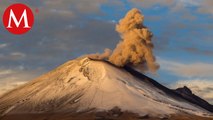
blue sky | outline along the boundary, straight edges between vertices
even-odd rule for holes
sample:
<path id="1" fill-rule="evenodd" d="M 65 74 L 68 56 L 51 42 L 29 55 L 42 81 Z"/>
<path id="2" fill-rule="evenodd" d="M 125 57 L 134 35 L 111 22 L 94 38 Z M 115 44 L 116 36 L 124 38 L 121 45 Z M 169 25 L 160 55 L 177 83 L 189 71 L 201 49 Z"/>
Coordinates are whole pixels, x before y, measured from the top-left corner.
<path id="1" fill-rule="evenodd" d="M 85 54 L 91 53 L 102 52 L 105 48 L 109 48 L 113 49 L 120 40 L 119 34 L 115 32 L 115 24 L 124 16 L 127 11 L 135 7 L 141 10 L 145 17 L 145 24 L 154 34 L 153 42 L 155 46 L 154 52 L 157 57 L 157 61 L 161 67 L 156 76 L 150 75 L 159 82 L 169 86 L 175 87 L 179 86 L 181 82 L 187 85 L 195 83 L 193 87 L 198 87 L 198 83 L 206 82 L 211 85 L 213 81 L 213 26 L 213 0 L 124 0 L 39 0 L 0 0 L 0 12 L 1 20 L 5 8 L 12 4 L 17 2 L 24 3 L 31 7 L 34 12 L 35 18 L 35 23 L 33 29 L 25 35 L 12 35 L 5 30 L 1 21 L 0 26 L 0 86 L 4 86 L 10 84 L 30 80 L 60 65 L 69 60 Z M 198 89 L 201 91 L 206 90 L 209 86 Z M 213 91 L 209 89 L 210 96 L 213 96 Z M 34 11 L 38 9 L 38 14 Z"/>

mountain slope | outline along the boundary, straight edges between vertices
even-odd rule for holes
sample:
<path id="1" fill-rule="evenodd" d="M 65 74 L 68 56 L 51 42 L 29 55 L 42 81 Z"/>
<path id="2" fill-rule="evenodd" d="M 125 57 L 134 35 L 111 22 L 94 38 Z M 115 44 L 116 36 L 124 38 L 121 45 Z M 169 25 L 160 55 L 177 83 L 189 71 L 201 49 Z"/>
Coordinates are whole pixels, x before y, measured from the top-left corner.
<path id="1" fill-rule="evenodd" d="M 210 104 L 201 98 L 193 94 L 191 90 L 185 86 L 182 88 L 177 88 L 176 90 L 172 90 L 167 88 L 164 86 L 160 84 L 154 80 L 136 71 L 130 67 L 126 66 L 125 65 L 125 70 L 126 70 L 134 76 L 139 78 L 143 80 L 145 80 L 149 83 L 153 85 L 159 89 L 160 89 L 166 93 L 170 96 L 177 99 L 183 99 L 189 102 L 197 105 L 211 112 L 213 112 L 213 105 Z"/>
<path id="2" fill-rule="evenodd" d="M 135 72 L 131 69 L 127 67 L 124 69 L 115 67 L 107 62 L 99 61 L 95 61 L 85 57 L 69 61 L 61 66 L 50 72 L 0 97 L 0 115 L 2 116 L 16 114 L 43 113 L 81 112 L 86 111 L 103 111 L 110 110 L 117 107 L 123 111 L 130 111 L 133 113 L 137 113 L 143 116 L 144 115 L 156 116 L 183 113 L 202 116 L 209 116 L 212 114 L 203 108 L 188 101 L 176 93 L 164 87 L 155 81 L 145 76 L 139 77 L 141 74 Z"/>
<path id="3" fill-rule="evenodd" d="M 184 86 L 183 88 L 178 88 L 175 90 L 174 91 L 179 94 L 184 98 L 192 103 L 193 103 L 200 106 L 201 107 L 211 112 L 213 112 L 213 105 L 210 104 L 201 98 L 192 93 L 192 92 L 188 87 Z"/>

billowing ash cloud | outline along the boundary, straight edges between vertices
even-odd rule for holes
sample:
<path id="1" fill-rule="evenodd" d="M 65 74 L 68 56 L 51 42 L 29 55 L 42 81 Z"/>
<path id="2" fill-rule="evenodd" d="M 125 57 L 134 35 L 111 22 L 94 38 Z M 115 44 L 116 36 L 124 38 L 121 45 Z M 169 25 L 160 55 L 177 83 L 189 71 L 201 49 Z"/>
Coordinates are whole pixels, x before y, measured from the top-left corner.
<path id="1" fill-rule="evenodd" d="M 119 24 L 116 25 L 116 31 L 120 33 L 122 39 L 113 52 L 109 59 L 110 62 L 118 66 L 123 66 L 127 64 L 139 65 L 142 64 L 146 67 L 151 71 L 154 72 L 159 68 L 157 64 L 155 62 L 155 58 L 152 53 L 153 45 L 151 41 L 152 35 L 152 33 L 143 25 L 144 17 L 138 9 L 134 8 L 128 12 L 124 18 L 119 21 Z"/>
<path id="2" fill-rule="evenodd" d="M 104 53 L 99 54 L 101 53 L 91 54 L 87 56 L 92 59 L 103 60 L 108 59 L 111 54 L 111 50 L 107 48 L 104 50 Z"/>
<path id="3" fill-rule="evenodd" d="M 143 72 L 145 70 L 150 70 L 148 71 L 155 72 L 159 67 L 159 65 L 155 62 L 155 58 L 153 54 L 152 50 L 154 46 L 151 40 L 152 36 L 152 33 L 143 25 L 144 17 L 138 9 L 134 8 L 128 12 L 124 18 L 120 20 L 118 24 L 116 26 L 116 30 L 120 35 L 122 39 L 118 44 L 114 50 L 111 55 L 109 54 L 110 52 L 105 51 L 105 53 L 101 54 L 94 54 L 90 57 L 93 58 L 99 59 L 104 58 L 108 58 L 108 60 L 112 63 L 117 66 L 122 67 L 126 65 L 131 65 L 142 68 Z M 109 56 L 105 56 L 108 55 L 110 55 Z"/>

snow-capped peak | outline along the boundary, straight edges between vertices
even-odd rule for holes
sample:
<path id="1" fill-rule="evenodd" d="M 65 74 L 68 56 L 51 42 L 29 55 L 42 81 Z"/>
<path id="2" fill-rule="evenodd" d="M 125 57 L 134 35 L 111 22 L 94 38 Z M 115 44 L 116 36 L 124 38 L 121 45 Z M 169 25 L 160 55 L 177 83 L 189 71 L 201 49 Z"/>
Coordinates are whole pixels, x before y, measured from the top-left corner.
<path id="1" fill-rule="evenodd" d="M 168 96 L 167 93 L 148 82 L 132 75 L 124 69 L 116 67 L 106 62 L 102 61 L 98 61 L 92 60 L 87 57 L 83 57 L 68 62 L 62 65 L 50 72 L 30 82 L 25 85 L 18 88 L 4 95 L 0 99 L 0 114 L 4 115 L 14 113 L 40 113 L 51 112 L 74 111 L 76 112 L 90 110 L 92 109 L 96 111 L 109 110 L 115 107 L 119 107 L 120 109 L 125 111 L 129 111 L 140 114 L 148 114 L 154 116 L 159 115 L 163 115 L 174 114 L 180 112 L 180 111 L 198 115 L 204 115 L 211 114 L 206 110 L 186 101 L 181 98 Z"/>

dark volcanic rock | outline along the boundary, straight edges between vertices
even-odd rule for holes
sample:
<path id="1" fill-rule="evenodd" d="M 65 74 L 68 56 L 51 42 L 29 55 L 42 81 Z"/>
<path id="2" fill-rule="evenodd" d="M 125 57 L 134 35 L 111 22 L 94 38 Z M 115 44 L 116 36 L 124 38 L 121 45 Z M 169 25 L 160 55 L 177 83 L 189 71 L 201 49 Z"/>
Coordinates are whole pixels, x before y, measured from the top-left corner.
<path id="1" fill-rule="evenodd" d="M 208 111 L 213 112 L 213 105 L 209 104 L 208 102 L 197 96 L 192 93 L 192 92 L 188 87 L 184 86 L 183 88 L 178 88 L 175 90 L 174 91 L 179 94 L 186 99 L 191 102 L 202 107 L 203 108 L 207 109 Z"/>
<path id="2" fill-rule="evenodd" d="M 191 95 L 192 93 L 192 91 L 186 86 L 182 87 L 184 88 L 176 88 L 178 89 L 174 90 L 180 94 L 182 94 Z"/>

